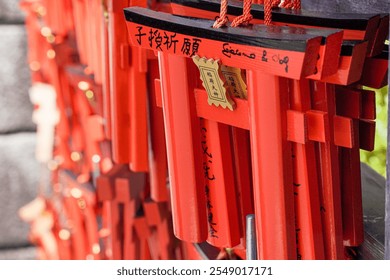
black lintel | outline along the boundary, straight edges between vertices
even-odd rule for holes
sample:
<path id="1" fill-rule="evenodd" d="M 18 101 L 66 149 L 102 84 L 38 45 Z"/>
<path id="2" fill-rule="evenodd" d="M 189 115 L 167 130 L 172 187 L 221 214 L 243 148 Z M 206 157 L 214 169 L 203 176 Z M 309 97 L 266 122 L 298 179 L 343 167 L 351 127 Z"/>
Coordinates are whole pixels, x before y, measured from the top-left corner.
<path id="1" fill-rule="evenodd" d="M 272 20 L 277 22 L 290 23 L 320 27 L 336 28 L 354 30 L 366 30 L 368 22 L 371 18 L 379 16 L 385 16 L 385 14 L 373 14 L 351 13 L 334 13 L 318 12 L 303 10 L 295 10 L 279 8 L 272 8 Z M 215 12 L 220 12 L 220 0 L 171 0 L 172 3 L 194 8 Z M 228 14 L 235 15 L 237 16 L 242 14 L 242 1 L 233 0 L 229 0 L 228 7 Z M 255 19 L 264 19 L 264 6 L 259 4 L 252 4 L 251 13 Z"/>
<path id="2" fill-rule="evenodd" d="M 334 30 L 324 29 L 317 30 L 284 26 L 251 25 L 246 27 L 233 27 L 213 28 L 212 26 L 214 22 L 211 20 L 199 19 L 176 16 L 166 13 L 153 11 L 146 8 L 136 7 L 124 8 L 125 17 L 127 21 L 142 25 L 167 31 L 179 33 L 185 35 L 230 43 L 275 49 L 305 52 L 307 43 L 311 39 L 321 37 L 321 39 L 335 32 Z"/>
<path id="3" fill-rule="evenodd" d="M 352 56 L 353 50 L 353 48 L 357 45 L 364 43 L 366 41 L 356 40 L 344 40 L 342 44 L 341 51 L 341 56 Z"/>

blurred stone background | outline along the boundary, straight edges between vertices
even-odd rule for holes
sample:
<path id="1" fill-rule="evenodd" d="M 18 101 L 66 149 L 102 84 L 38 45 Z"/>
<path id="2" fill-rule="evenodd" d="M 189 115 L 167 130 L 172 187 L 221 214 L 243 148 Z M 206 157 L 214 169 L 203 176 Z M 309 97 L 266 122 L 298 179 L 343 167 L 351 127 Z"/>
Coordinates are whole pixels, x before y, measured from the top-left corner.
<path id="1" fill-rule="evenodd" d="M 19 208 L 32 200 L 37 194 L 39 175 L 39 166 L 34 157 L 35 147 L 35 126 L 32 122 L 31 117 L 33 106 L 29 100 L 28 91 L 30 84 L 29 70 L 27 64 L 27 39 L 24 24 L 24 17 L 19 8 L 19 0 L 0 0 L 0 259 L 35 259 L 35 249 L 28 240 L 28 225 L 20 220 L 17 214 Z"/>

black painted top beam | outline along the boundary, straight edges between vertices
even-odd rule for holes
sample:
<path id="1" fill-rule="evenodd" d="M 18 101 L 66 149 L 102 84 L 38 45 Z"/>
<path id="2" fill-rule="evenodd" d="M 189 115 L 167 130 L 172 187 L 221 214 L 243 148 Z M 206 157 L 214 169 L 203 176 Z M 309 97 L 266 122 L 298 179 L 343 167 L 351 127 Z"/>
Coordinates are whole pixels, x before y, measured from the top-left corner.
<path id="1" fill-rule="evenodd" d="M 294 10 L 278 8 L 273 8 L 272 13 L 272 20 L 279 22 L 290 23 L 313 26 L 334 28 L 356 30 L 366 30 L 367 24 L 370 19 L 379 15 L 377 14 L 347 13 L 318 12 L 303 10 Z M 170 2 L 185 6 L 215 12 L 219 12 L 221 0 L 172 0 Z M 242 15 L 242 2 L 235 0 L 229 0 L 228 7 L 228 13 L 234 15 Z M 251 13 L 255 19 L 264 19 L 264 12 L 263 5 L 253 4 L 252 6 Z"/>
<path id="2" fill-rule="evenodd" d="M 125 16 L 127 21 L 150 27 L 191 36 L 226 42 L 252 46 L 263 47 L 273 49 L 287 50 L 303 52 L 306 50 L 307 41 L 314 38 L 322 37 L 326 37 L 338 31 L 325 29 L 310 29 L 282 26 L 251 25 L 247 27 L 238 27 L 234 28 L 230 27 L 219 28 L 217 29 L 212 27 L 213 21 L 209 20 L 181 17 L 165 13 L 153 11 L 145 8 L 134 7 L 124 9 Z"/>

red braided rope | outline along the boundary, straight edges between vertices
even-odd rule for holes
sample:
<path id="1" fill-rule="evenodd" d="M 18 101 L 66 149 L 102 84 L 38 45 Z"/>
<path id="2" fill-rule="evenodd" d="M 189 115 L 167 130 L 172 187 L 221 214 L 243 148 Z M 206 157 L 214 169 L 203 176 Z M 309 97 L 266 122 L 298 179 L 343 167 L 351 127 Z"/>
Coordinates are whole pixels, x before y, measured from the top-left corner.
<path id="1" fill-rule="evenodd" d="M 267 25 L 271 25 L 272 17 L 272 10 L 271 1 L 265 1 L 264 6 L 264 24 Z"/>
<path id="2" fill-rule="evenodd" d="M 294 9 L 298 9 L 297 10 L 301 9 L 301 0 L 295 0 L 294 3 Z"/>
<path id="3" fill-rule="evenodd" d="M 228 21 L 227 12 L 228 4 L 228 0 L 221 0 L 220 16 L 218 17 L 214 23 L 213 28 L 218 28 L 222 27 L 226 25 Z"/>
<path id="4" fill-rule="evenodd" d="M 284 1 L 280 6 L 281 8 L 292 9 L 301 9 L 301 0 L 284 0 Z"/>
<path id="5" fill-rule="evenodd" d="M 264 0 L 264 24 L 267 25 L 271 25 L 272 21 L 272 8 L 275 7 L 279 7 L 289 9 L 301 9 L 301 0 L 284 0 L 284 3 L 279 3 L 282 1 L 278 0 Z"/>
<path id="6" fill-rule="evenodd" d="M 277 7 L 278 7 L 281 2 L 281 0 L 273 0 L 270 2 L 272 2 L 271 6 L 272 4 L 272 8 Z"/>
<path id="7" fill-rule="evenodd" d="M 250 12 L 251 12 L 251 8 L 252 0 L 244 0 L 243 7 L 243 14 L 240 16 L 234 19 L 231 25 L 232 27 L 236 27 L 240 25 L 248 25 L 249 23 L 253 18 L 253 17 Z"/>
<path id="8" fill-rule="evenodd" d="M 277 7 L 280 3 L 280 0 L 264 0 L 264 24 L 267 25 L 271 25 L 272 21 L 272 9 L 273 7 Z"/>
<path id="9" fill-rule="evenodd" d="M 281 8 L 292 9 L 293 5 L 293 2 L 295 1 L 291 0 L 284 0 L 284 2 L 280 4 L 280 6 Z"/>
<path id="10" fill-rule="evenodd" d="M 239 16 L 232 22 L 231 26 L 236 27 L 240 25 L 247 25 L 253 18 L 250 12 L 251 10 L 251 6 L 252 2 L 260 4 L 264 4 L 264 25 L 271 25 L 272 21 L 272 8 L 280 6 L 280 7 L 288 9 L 301 9 L 301 0 L 284 0 L 282 4 L 280 0 L 244 0 L 243 7 L 243 15 Z M 227 12 L 228 4 L 228 0 L 221 0 L 220 16 L 216 20 L 213 26 L 215 28 L 219 28 L 225 26 L 228 22 Z"/>

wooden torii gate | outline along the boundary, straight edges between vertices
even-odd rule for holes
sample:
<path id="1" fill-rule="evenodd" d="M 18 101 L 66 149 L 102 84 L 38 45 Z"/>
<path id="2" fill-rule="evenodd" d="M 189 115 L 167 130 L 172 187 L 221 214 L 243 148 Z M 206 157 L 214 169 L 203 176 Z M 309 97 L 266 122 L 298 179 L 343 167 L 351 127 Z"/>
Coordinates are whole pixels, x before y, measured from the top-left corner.
<path id="1" fill-rule="evenodd" d="M 302 3 L 302 7 L 306 9 L 312 10 L 334 12 L 360 12 L 365 13 L 390 12 L 390 4 L 388 1 L 384 0 L 368 1 L 370 0 L 334 0 L 330 1 L 308 0 L 304 0 Z M 383 213 L 385 216 L 384 230 L 385 238 L 385 254 L 384 258 L 388 260 L 390 259 L 390 180 L 388 179 L 390 176 L 390 165 L 387 163 L 387 172 L 386 189 L 385 194 L 386 198 L 385 213 Z M 390 158 L 390 138 L 388 135 L 387 154 L 387 159 Z M 388 125 L 390 124 L 390 117 L 388 120 Z M 390 84 L 390 75 L 388 78 Z M 388 132 L 390 127 L 388 126 Z"/>
<path id="2" fill-rule="evenodd" d="M 219 123 L 249 130 L 251 143 L 255 210 L 257 217 L 258 248 L 261 259 L 289 259 L 300 258 L 300 249 L 305 248 L 305 244 L 296 245 L 300 233 L 295 231 L 294 212 L 300 209 L 294 209 L 293 188 L 289 190 L 288 186 L 300 185 L 294 180 L 307 178 L 309 164 L 298 161 L 293 169 L 291 157 L 301 155 L 303 161 L 312 159 L 314 154 L 307 156 L 307 139 L 321 142 L 322 177 L 323 222 L 324 232 L 324 249 L 321 241 L 305 238 L 315 243 L 308 246 L 307 258 L 323 258 L 338 259 L 343 258 L 343 231 L 341 221 L 341 201 L 338 160 L 336 145 L 349 148 L 355 147 L 353 122 L 347 118 L 336 120 L 335 88 L 321 82 L 323 70 L 328 76 L 338 71 L 337 64 L 329 65 L 333 59 L 317 59 L 327 55 L 337 61 L 340 55 L 342 34 L 337 30 L 296 29 L 292 27 L 267 28 L 263 26 L 254 26 L 249 29 L 232 29 L 216 30 L 211 28 L 210 21 L 179 18 L 171 15 L 134 7 L 125 10 L 131 44 L 158 52 L 160 61 L 162 101 L 165 120 L 175 235 L 184 241 L 194 242 L 206 241 L 216 246 L 231 247 L 238 244 L 238 235 L 234 233 L 235 216 L 229 215 L 229 201 L 227 185 L 214 182 L 217 170 L 222 172 L 217 178 L 226 178 L 229 168 L 219 164 L 229 162 L 222 152 L 216 148 L 226 144 L 217 137 L 222 130 Z M 247 77 L 248 100 L 230 99 L 224 91 L 217 72 L 216 61 L 208 58 L 218 58 L 223 66 L 245 68 Z M 311 108 L 306 106 L 300 114 L 303 104 L 309 104 L 307 77 L 320 82 L 314 84 L 314 107 L 315 111 L 306 111 Z M 192 58 L 198 65 L 207 94 L 199 88 L 195 78 L 197 74 L 188 58 Z M 371 52 L 376 40 L 374 35 L 357 57 Z M 207 221 L 203 212 L 204 198 L 204 179 L 206 183 Z M 362 237 L 352 236 L 351 245 L 361 243 Z M 212 136 L 212 140 L 199 141 L 208 138 L 209 129 L 218 133 Z M 212 202 L 223 201 L 215 212 Z M 284 78 L 294 79 L 298 82 L 290 85 Z M 226 239 L 219 239 L 216 232 L 223 232 Z M 320 219 L 311 216 L 310 226 Z M 353 221 L 356 210 L 352 204 L 351 215 Z M 202 174 L 202 156 L 196 151 L 203 151 L 203 166 L 204 178 Z M 290 98 L 298 101 L 287 106 Z M 211 145 L 217 155 L 209 153 Z M 352 229 L 353 235 L 363 229 Z M 319 195 L 310 193 L 311 200 Z M 205 103 L 217 105 L 218 108 L 209 106 Z M 352 190 L 348 192 L 353 196 L 357 193 Z M 220 108 L 230 108 L 231 113 Z M 318 204 L 311 209 L 321 209 Z M 374 23 L 378 27 L 379 16 Z M 215 171 L 211 165 L 218 165 Z M 208 184 L 216 184 L 212 189 Z M 336 83 L 344 83 L 336 79 Z"/>

